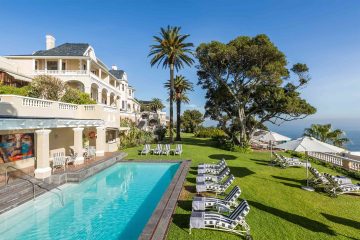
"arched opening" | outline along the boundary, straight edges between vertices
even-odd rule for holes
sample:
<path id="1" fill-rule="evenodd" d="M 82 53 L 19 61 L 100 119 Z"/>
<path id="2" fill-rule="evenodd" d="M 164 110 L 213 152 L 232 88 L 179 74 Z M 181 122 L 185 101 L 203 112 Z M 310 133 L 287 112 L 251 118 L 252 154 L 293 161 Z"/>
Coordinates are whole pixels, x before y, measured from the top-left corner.
<path id="1" fill-rule="evenodd" d="M 77 80 L 69 80 L 71 81 L 67 81 L 66 84 L 66 85 L 70 87 L 78 90 L 84 92 L 85 90 L 84 84 L 81 82 Z"/>
<path id="2" fill-rule="evenodd" d="M 107 91 L 108 90 L 104 89 L 102 91 L 101 103 L 103 104 L 107 104 Z"/>
<path id="3" fill-rule="evenodd" d="M 92 83 L 91 86 L 91 92 L 90 94 L 91 98 L 97 102 L 99 102 L 98 99 L 98 87 L 99 89 L 98 85 L 97 85 L 94 83 Z"/>
<path id="4" fill-rule="evenodd" d="M 115 95 L 116 94 L 112 93 L 110 95 L 110 106 L 115 106 Z"/>

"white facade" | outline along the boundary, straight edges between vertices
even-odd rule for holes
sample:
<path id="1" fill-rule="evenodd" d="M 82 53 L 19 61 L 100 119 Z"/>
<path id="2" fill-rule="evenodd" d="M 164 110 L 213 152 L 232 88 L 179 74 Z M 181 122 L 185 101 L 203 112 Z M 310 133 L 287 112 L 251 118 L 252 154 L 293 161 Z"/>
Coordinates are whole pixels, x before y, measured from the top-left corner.
<path id="1" fill-rule="evenodd" d="M 4 56 L 22 69 L 22 72 L 32 78 L 41 75 L 50 75 L 56 77 L 65 82 L 70 86 L 89 94 L 97 103 L 117 107 L 122 112 L 121 117 L 128 118 L 137 121 L 137 115 L 140 111 L 140 104 L 135 100 L 134 95 L 135 89 L 129 85 L 126 73 L 121 74 L 121 79 L 114 76 L 103 62 L 96 57 L 94 49 L 89 45 L 82 56 L 44 56 L 32 55 Z M 46 35 L 46 46 L 47 50 L 55 47 L 55 40 L 52 36 Z M 117 70 L 117 66 L 113 66 L 111 70 Z"/>

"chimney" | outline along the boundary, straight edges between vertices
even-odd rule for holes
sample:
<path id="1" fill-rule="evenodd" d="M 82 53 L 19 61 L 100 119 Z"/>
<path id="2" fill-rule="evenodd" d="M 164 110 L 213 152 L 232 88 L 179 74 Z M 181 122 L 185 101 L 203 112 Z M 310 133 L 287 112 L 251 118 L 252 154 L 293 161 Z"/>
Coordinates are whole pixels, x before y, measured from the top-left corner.
<path id="1" fill-rule="evenodd" d="M 46 35 L 46 50 L 47 50 L 51 49 L 55 47 L 55 41 L 56 39 L 51 35 Z"/>
<path id="2" fill-rule="evenodd" d="M 118 69 L 116 65 L 112 65 L 111 68 L 113 70 L 118 70 Z"/>

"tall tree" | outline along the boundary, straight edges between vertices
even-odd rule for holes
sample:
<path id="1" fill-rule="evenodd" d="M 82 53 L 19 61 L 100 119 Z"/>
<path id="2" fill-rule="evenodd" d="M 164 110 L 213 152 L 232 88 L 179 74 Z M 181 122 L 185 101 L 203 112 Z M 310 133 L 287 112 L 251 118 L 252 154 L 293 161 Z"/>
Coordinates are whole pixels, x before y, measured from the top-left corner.
<path id="1" fill-rule="evenodd" d="M 186 94 L 189 91 L 193 91 L 193 84 L 189 81 L 183 76 L 181 75 L 177 75 L 174 80 L 174 90 L 175 92 L 174 99 L 176 102 L 177 117 L 176 124 L 176 141 L 181 141 L 181 135 L 180 137 L 181 127 L 181 104 L 182 102 L 186 103 L 190 102 Z M 164 84 L 165 87 L 170 90 L 171 88 L 171 82 L 170 80 Z"/>
<path id="2" fill-rule="evenodd" d="M 339 147 L 343 147 L 348 141 L 349 143 L 349 139 L 345 137 L 344 138 L 345 134 L 342 130 L 338 129 L 332 130 L 332 128 L 331 124 L 323 124 L 325 125 L 317 124 L 312 124 L 310 128 L 306 128 L 304 132 L 304 136 L 308 136 L 313 137 L 321 141 L 333 144 L 334 145 Z"/>
<path id="3" fill-rule="evenodd" d="M 305 117 L 316 112 L 316 109 L 300 97 L 300 88 L 309 82 L 308 67 L 304 64 L 296 64 L 289 70 L 285 56 L 270 40 L 266 35 L 259 35 L 254 37 L 241 36 L 226 44 L 216 41 L 201 44 L 196 51 L 196 55 L 199 61 L 198 72 L 199 83 L 206 92 L 207 101 L 205 106 L 206 116 L 218 121 L 220 126 L 236 144 L 247 144 L 252 133 L 258 126 L 266 122 L 271 122 L 277 124 Z M 298 79 L 297 83 L 288 82 L 291 70 Z"/>
<path id="4" fill-rule="evenodd" d="M 183 68 L 184 64 L 190 66 L 194 63 L 194 60 L 192 59 L 193 51 L 192 52 L 193 43 L 187 42 L 186 41 L 189 36 L 188 34 L 181 34 L 180 32 L 181 28 L 168 26 L 167 28 L 161 28 L 160 32 L 160 36 L 153 36 L 154 40 L 156 43 L 150 46 L 150 51 L 149 56 L 153 56 L 150 62 L 151 66 L 158 65 L 156 66 L 162 65 L 164 69 L 169 68 L 170 70 L 170 95 L 169 99 L 170 103 L 170 122 L 169 126 L 170 130 L 170 141 L 173 142 L 173 110 L 174 88 L 174 70 L 178 71 L 178 70 Z"/>
<path id="5" fill-rule="evenodd" d="M 185 132 L 194 133 L 199 126 L 204 122 L 204 118 L 202 113 L 200 111 L 196 110 L 185 110 L 183 114 L 181 120 L 182 118 L 182 124 Z"/>
<path id="6" fill-rule="evenodd" d="M 165 107 L 162 102 L 161 99 L 157 98 L 153 98 L 151 101 L 150 105 L 150 109 L 155 112 L 159 111 L 157 110 L 161 110 Z"/>

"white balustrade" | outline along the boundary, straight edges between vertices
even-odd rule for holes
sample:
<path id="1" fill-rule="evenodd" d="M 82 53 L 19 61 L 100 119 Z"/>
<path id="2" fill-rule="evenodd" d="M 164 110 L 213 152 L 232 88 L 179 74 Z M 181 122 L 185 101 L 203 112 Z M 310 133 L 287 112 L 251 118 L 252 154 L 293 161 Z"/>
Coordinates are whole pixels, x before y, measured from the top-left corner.
<path id="1" fill-rule="evenodd" d="M 65 103 L 59 103 L 59 109 L 70 110 L 76 111 L 78 109 L 78 105 Z"/>
<path id="2" fill-rule="evenodd" d="M 34 73 L 37 74 L 41 74 L 58 75 L 83 75 L 87 74 L 87 70 L 35 70 Z"/>
<path id="3" fill-rule="evenodd" d="M 51 101 L 41 99 L 31 98 L 24 97 L 22 100 L 22 104 L 23 106 L 38 107 L 47 108 L 51 107 L 53 102 Z"/>
<path id="4" fill-rule="evenodd" d="M 346 157 L 329 153 L 312 152 L 308 152 L 308 156 L 313 157 L 321 161 L 327 162 L 337 166 L 339 166 L 345 169 L 357 171 L 360 171 L 360 161 Z"/>
<path id="5" fill-rule="evenodd" d="M 95 106 L 93 105 L 85 105 L 83 106 L 85 111 L 95 111 Z"/>

